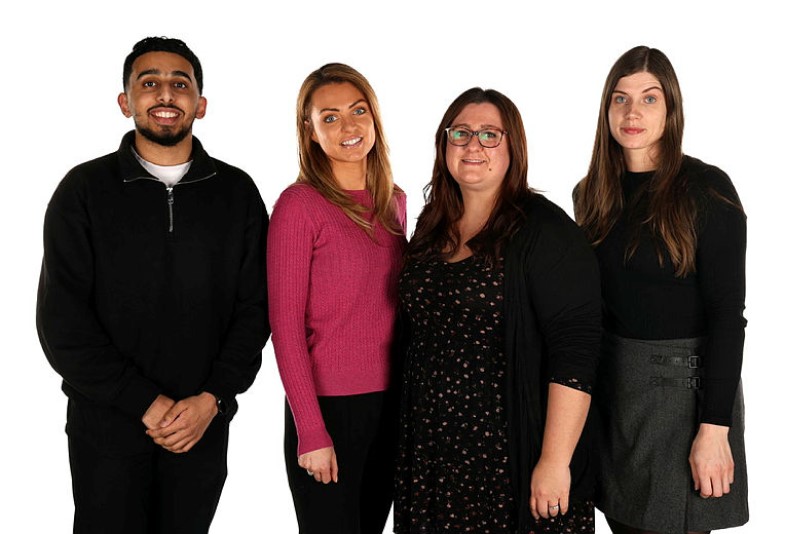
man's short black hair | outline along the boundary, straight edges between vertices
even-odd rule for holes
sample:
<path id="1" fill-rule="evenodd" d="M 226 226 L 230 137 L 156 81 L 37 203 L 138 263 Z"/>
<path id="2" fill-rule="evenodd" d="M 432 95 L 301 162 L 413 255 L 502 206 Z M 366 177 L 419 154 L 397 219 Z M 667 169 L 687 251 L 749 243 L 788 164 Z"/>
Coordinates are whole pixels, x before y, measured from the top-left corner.
<path id="1" fill-rule="evenodd" d="M 199 94 L 202 94 L 203 86 L 203 79 L 202 68 L 199 60 L 189 47 L 182 40 L 173 38 L 161 37 L 146 37 L 135 44 L 132 50 L 125 60 L 123 70 L 123 88 L 127 91 L 130 76 L 131 76 L 133 63 L 141 55 L 151 52 L 167 52 L 174 53 L 181 56 L 191 64 L 198 87 Z"/>

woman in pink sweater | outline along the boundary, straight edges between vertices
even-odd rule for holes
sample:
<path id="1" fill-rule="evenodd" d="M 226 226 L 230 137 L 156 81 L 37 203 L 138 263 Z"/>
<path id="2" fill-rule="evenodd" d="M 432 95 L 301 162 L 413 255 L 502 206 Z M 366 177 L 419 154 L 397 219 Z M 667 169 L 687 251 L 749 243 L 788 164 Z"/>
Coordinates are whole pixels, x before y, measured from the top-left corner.
<path id="1" fill-rule="evenodd" d="M 297 101 L 297 129 L 300 170 L 297 181 L 282 193 L 273 210 L 268 237 L 267 270 L 273 345 L 287 398 L 285 448 L 288 477 L 301 533 L 346 533 L 381 534 L 391 505 L 394 446 L 391 439 L 393 404 L 389 399 L 391 356 L 397 300 L 397 283 L 405 241 L 405 195 L 393 182 L 376 96 L 366 78 L 347 65 L 331 63 L 311 73 L 302 84 Z"/>

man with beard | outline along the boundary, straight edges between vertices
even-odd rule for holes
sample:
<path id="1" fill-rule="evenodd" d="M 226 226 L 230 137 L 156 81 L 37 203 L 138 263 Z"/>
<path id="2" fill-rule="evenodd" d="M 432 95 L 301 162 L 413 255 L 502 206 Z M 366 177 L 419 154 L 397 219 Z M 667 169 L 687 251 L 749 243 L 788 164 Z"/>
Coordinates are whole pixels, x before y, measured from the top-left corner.
<path id="1" fill-rule="evenodd" d="M 63 179 L 49 203 L 44 223 L 44 253 L 37 304 L 37 326 L 42 346 L 51 365 L 63 378 L 62 388 L 68 397 L 67 430 L 75 507 L 74 533 L 208 532 L 227 473 L 226 460 L 229 423 L 237 408 L 235 396 L 250 387 L 261 364 L 261 351 L 269 335 L 266 311 L 265 262 L 266 210 L 255 183 L 243 171 L 210 157 L 192 134 L 192 122 L 205 116 L 207 101 L 202 95 L 203 78 L 200 62 L 181 40 L 158 37 L 141 40 L 125 60 L 123 72 L 124 91 L 117 99 L 123 115 L 134 119 L 135 130 L 125 135 L 118 151 L 75 167 Z"/>

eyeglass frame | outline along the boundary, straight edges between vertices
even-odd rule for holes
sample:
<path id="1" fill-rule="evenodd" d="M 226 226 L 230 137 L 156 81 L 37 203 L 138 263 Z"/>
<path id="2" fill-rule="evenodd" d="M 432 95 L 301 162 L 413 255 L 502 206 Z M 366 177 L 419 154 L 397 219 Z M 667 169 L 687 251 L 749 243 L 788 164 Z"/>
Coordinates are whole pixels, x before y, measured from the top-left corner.
<path id="1" fill-rule="evenodd" d="M 504 130 L 492 128 L 484 128 L 480 130 L 474 131 L 461 125 L 456 127 L 448 127 L 444 129 L 444 132 L 448 143 L 453 146 L 462 147 L 467 146 L 470 144 L 473 137 L 477 138 L 480 146 L 484 148 L 497 148 L 501 143 L 503 138 L 508 132 Z M 481 141 L 479 134 L 483 131 L 500 131 L 500 138 L 495 146 L 485 146 Z M 470 133 L 470 136 L 466 143 L 460 145 L 453 143 L 450 137 L 449 132 L 454 129 L 459 129 Z"/>

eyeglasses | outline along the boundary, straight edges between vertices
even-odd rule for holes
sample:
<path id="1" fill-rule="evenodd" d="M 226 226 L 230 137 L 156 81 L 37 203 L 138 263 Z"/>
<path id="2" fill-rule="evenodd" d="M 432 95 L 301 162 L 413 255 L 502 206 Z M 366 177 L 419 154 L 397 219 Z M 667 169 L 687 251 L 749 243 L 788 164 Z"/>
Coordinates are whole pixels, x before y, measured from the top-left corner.
<path id="1" fill-rule="evenodd" d="M 455 146 L 465 146 L 469 144 L 473 136 L 477 137 L 479 144 L 485 148 L 494 148 L 500 145 L 503 136 L 508 132 L 494 128 L 487 128 L 476 131 L 470 130 L 464 127 L 456 127 L 452 128 L 446 128 L 445 131 L 449 143 Z"/>

